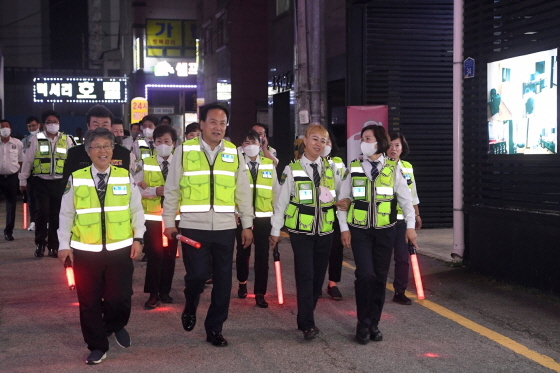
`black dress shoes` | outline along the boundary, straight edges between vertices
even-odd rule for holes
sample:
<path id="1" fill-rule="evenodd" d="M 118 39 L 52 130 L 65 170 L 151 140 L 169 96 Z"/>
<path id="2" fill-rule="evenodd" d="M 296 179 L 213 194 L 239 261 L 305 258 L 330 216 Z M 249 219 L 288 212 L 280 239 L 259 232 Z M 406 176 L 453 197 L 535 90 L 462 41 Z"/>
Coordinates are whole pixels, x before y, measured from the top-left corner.
<path id="1" fill-rule="evenodd" d="M 53 258 L 57 258 L 58 254 L 58 249 L 50 249 L 49 247 L 48 252 L 48 256 Z"/>
<path id="2" fill-rule="evenodd" d="M 145 303 L 145 309 L 153 309 L 157 307 L 159 299 L 157 293 L 152 293 L 149 298 Z"/>
<path id="3" fill-rule="evenodd" d="M 247 285 L 246 283 L 244 284 L 239 284 L 238 295 L 238 297 L 242 299 L 246 298 L 248 294 L 247 289 Z"/>
<path id="4" fill-rule="evenodd" d="M 255 296 L 256 301 L 256 305 L 261 308 L 266 308 L 268 307 L 268 303 L 266 302 L 263 294 L 256 294 L 256 298 Z"/>
<path id="5" fill-rule="evenodd" d="M 5 233 L 4 236 L 6 241 L 13 241 L 14 239 L 12 233 Z"/>
<path id="6" fill-rule="evenodd" d="M 196 315 L 187 313 L 184 310 L 181 316 L 182 324 L 185 331 L 189 331 L 189 332 L 193 330 L 196 324 Z"/>
<path id="7" fill-rule="evenodd" d="M 44 256 L 45 246 L 44 244 L 37 244 L 36 247 L 35 253 L 35 257 L 42 257 Z"/>
<path id="8" fill-rule="evenodd" d="M 395 293 L 392 301 L 403 305 L 411 305 L 412 303 L 411 299 L 407 297 L 404 293 Z"/>
<path id="9" fill-rule="evenodd" d="M 223 337 L 221 332 L 212 332 L 207 334 L 207 338 L 206 341 L 211 343 L 213 346 L 220 347 L 224 347 L 228 345 L 228 344 L 227 340 Z"/>
<path id="10" fill-rule="evenodd" d="M 360 323 L 358 323 L 356 330 L 356 341 L 360 344 L 365 345 L 369 343 L 370 339 L 370 328 Z"/>
<path id="11" fill-rule="evenodd" d="M 370 340 L 373 341 L 382 341 L 383 337 L 382 332 L 378 329 L 378 325 L 377 324 L 373 324 L 369 329 L 370 336 Z"/>
<path id="12" fill-rule="evenodd" d="M 173 298 L 167 293 L 160 293 L 159 298 L 161 302 L 162 303 L 166 303 L 168 304 L 173 303 Z"/>
<path id="13" fill-rule="evenodd" d="M 313 340 L 319 334 L 319 330 L 317 327 L 313 327 L 309 329 L 303 331 L 304 339 L 307 340 Z"/>

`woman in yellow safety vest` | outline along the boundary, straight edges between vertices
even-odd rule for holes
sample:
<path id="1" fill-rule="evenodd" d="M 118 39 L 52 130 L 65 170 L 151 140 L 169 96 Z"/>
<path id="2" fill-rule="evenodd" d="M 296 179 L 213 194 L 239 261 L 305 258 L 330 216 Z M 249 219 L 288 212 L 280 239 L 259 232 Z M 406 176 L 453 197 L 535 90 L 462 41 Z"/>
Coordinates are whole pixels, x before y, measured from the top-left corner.
<path id="1" fill-rule="evenodd" d="M 332 243 L 332 235 L 337 203 L 337 191 L 340 185 L 341 178 L 335 167 L 331 167 L 326 159 L 321 157 L 327 142 L 328 136 L 327 130 L 319 125 L 310 125 L 307 129 L 303 140 L 305 150 L 301 158 L 292 162 L 285 168 L 280 182 L 281 186 L 275 201 L 270 243 L 273 247 L 280 241 L 280 230 L 284 225 L 288 229 L 294 256 L 298 312 L 297 313 L 297 325 L 306 340 L 313 340 L 319 332 L 314 319 L 314 310 L 320 295 L 329 259 L 329 254 Z"/>
<path id="2" fill-rule="evenodd" d="M 163 238 L 162 205 L 165 183 L 173 155 L 172 153 L 177 137 L 176 131 L 170 125 L 161 125 L 155 128 L 153 135 L 155 154 L 140 160 L 139 169 L 134 178 L 141 191 L 143 205 L 146 222 L 146 244 L 145 248 L 147 259 L 146 274 L 144 286 L 144 292 L 150 294 L 149 298 L 145 303 L 145 309 L 155 309 L 160 303 L 172 303 L 173 299 L 170 294 L 174 273 L 177 248 L 177 240 Z"/>
<path id="3" fill-rule="evenodd" d="M 385 154 L 389 148 L 390 140 L 384 128 L 376 125 L 368 125 L 361 130 L 361 150 L 363 154 L 363 160 L 355 160 L 350 163 L 347 176 L 342 184 L 340 198 L 350 198 L 351 202 L 348 212 L 342 211 L 339 215 L 341 230 L 341 237 L 343 245 L 352 249 L 356 268 L 355 290 L 358 322 L 356 332 L 356 341 L 361 344 L 367 344 L 370 340 L 381 341 L 383 337 L 378 327 L 385 299 L 385 288 L 395 236 L 395 228 L 397 209 L 397 201 L 402 208 L 407 225 L 406 234 L 406 241 L 410 241 L 416 246 L 415 220 L 410 191 L 402 174 L 400 165 Z"/>

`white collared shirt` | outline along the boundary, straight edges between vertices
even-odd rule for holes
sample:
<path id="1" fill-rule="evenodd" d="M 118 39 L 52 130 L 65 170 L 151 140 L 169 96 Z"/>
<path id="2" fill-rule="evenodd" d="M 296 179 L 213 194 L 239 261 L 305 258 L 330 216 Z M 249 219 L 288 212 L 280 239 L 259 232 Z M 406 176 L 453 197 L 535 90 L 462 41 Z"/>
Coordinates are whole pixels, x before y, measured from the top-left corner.
<path id="1" fill-rule="evenodd" d="M 18 139 L 10 137 L 6 143 L 0 140 L 0 175 L 11 175 L 19 172 L 21 163 L 23 162 L 23 146 L 22 142 Z"/>

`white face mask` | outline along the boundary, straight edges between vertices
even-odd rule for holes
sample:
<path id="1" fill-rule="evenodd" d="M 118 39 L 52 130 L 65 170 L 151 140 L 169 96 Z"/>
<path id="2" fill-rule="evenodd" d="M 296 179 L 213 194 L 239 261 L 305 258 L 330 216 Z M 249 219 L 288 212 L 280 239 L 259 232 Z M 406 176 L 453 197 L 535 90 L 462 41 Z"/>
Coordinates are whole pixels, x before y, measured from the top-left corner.
<path id="1" fill-rule="evenodd" d="M 51 134 L 57 134 L 59 130 L 59 124 L 47 124 L 46 127 L 47 132 Z"/>
<path id="2" fill-rule="evenodd" d="M 150 140 L 153 136 L 154 129 L 148 128 L 144 128 L 143 131 L 143 133 L 146 138 L 150 138 Z"/>
<path id="3" fill-rule="evenodd" d="M 1 128 L 0 131 L 0 135 L 3 137 L 9 137 L 11 133 L 11 129 L 9 128 Z"/>
<path id="4" fill-rule="evenodd" d="M 242 149 L 247 156 L 252 157 L 253 157 L 259 154 L 260 150 L 260 147 L 257 145 L 248 145 Z"/>
<path id="5" fill-rule="evenodd" d="M 328 145 L 326 145 L 322 153 L 321 152 L 321 157 L 326 157 L 331 153 L 332 147 Z"/>
<path id="6" fill-rule="evenodd" d="M 167 157 L 172 154 L 173 147 L 169 145 L 165 144 L 160 144 L 155 147 L 156 150 L 158 155 L 162 157 Z"/>
<path id="7" fill-rule="evenodd" d="M 31 136 L 32 135 L 36 135 L 39 131 L 38 129 L 34 131 L 30 131 Z"/>
<path id="8" fill-rule="evenodd" d="M 373 155 L 377 152 L 377 142 L 371 143 L 361 142 L 361 150 L 364 156 L 369 157 Z"/>

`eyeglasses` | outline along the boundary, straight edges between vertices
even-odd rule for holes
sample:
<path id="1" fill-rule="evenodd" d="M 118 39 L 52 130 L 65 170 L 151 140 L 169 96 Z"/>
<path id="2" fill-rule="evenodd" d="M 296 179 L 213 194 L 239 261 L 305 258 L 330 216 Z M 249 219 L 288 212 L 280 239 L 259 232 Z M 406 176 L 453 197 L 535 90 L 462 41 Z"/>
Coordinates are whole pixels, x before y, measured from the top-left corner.
<path id="1" fill-rule="evenodd" d="M 95 150 L 93 151 L 100 152 L 102 150 L 108 151 L 114 147 L 113 145 L 104 145 L 106 146 L 101 146 L 89 147 L 90 150 Z"/>
<path id="2" fill-rule="evenodd" d="M 59 122 L 52 122 L 48 121 L 44 123 L 47 125 L 52 124 L 57 124 L 58 126 Z"/>

